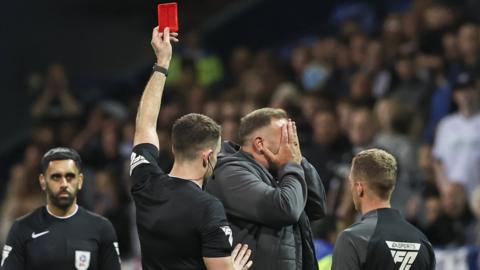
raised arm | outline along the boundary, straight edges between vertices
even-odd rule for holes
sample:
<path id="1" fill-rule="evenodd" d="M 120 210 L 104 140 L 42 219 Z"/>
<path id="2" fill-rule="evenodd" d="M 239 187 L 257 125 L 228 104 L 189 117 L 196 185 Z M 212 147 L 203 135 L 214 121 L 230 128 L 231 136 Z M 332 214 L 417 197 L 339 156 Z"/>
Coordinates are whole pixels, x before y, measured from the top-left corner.
<path id="1" fill-rule="evenodd" d="M 166 79 L 166 75 L 161 72 L 153 72 L 144 90 L 137 112 L 134 139 L 134 146 L 144 143 L 149 143 L 154 145 L 159 149 L 159 142 L 157 132 L 157 121 L 161 103 L 161 101 Z M 170 33 L 168 28 L 165 28 L 163 32 L 158 32 L 158 27 L 153 28 L 151 44 L 157 59 L 156 65 L 167 70 L 168 70 L 172 54 L 172 47 L 170 41 L 177 41 L 177 33 Z"/>

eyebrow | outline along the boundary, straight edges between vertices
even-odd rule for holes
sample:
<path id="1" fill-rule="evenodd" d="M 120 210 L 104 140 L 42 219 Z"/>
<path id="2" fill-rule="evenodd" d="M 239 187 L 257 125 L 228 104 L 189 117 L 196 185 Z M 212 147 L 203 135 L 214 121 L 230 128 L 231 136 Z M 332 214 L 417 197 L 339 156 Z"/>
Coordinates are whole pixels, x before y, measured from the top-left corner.
<path id="1" fill-rule="evenodd" d="M 57 176 L 62 176 L 62 173 L 56 172 L 54 174 L 53 172 L 50 176 L 52 177 Z M 76 176 L 76 173 L 70 172 L 68 172 L 63 175 L 67 176 Z"/>

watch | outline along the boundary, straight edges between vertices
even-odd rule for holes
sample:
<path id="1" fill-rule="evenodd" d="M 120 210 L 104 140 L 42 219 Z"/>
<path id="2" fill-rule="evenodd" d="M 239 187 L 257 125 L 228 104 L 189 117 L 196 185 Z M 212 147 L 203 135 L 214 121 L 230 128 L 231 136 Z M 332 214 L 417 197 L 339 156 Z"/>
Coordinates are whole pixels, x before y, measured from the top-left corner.
<path id="1" fill-rule="evenodd" d="M 165 75 L 166 78 L 168 75 L 168 69 L 165 68 L 156 64 L 154 64 L 152 68 L 152 73 L 156 71 L 161 73 Z"/>

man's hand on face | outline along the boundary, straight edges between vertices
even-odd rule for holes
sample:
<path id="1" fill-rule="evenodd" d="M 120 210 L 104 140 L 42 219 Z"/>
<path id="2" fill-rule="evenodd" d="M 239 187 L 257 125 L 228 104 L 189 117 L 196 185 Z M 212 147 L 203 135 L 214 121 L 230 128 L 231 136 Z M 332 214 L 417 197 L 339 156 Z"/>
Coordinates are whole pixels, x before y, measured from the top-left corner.
<path id="1" fill-rule="evenodd" d="M 156 56 L 157 60 L 157 65 L 168 69 L 172 55 L 172 48 L 171 41 L 178 42 L 178 33 L 170 33 L 169 27 L 165 28 L 163 32 L 158 32 L 158 26 L 153 29 L 152 36 L 151 44 Z"/>
<path id="2" fill-rule="evenodd" d="M 274 164 L 279 168 L 284 165 L 290 162 L 300 164 L 302 159 L 302 155 L 301 152 L 295 123 L 289 119 L 287 124 L 281 127 L 281 138 L 280 145 L 278 153 L 274 154 L 268 148 L 264 147 L 261 150 L 268 160 Z"/>

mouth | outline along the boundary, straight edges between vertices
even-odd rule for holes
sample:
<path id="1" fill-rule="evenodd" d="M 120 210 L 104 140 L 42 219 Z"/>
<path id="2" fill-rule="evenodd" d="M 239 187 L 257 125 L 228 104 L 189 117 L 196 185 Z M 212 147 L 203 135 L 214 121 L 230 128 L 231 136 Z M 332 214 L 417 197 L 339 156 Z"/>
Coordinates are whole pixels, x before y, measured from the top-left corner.
<path id="1" fill-rule="evenodd" d="M 69 198 L 70 196 L 71 195 L 67 192 L 62 192 L 58 194 L 58 197 L 61 198 Z"/>

